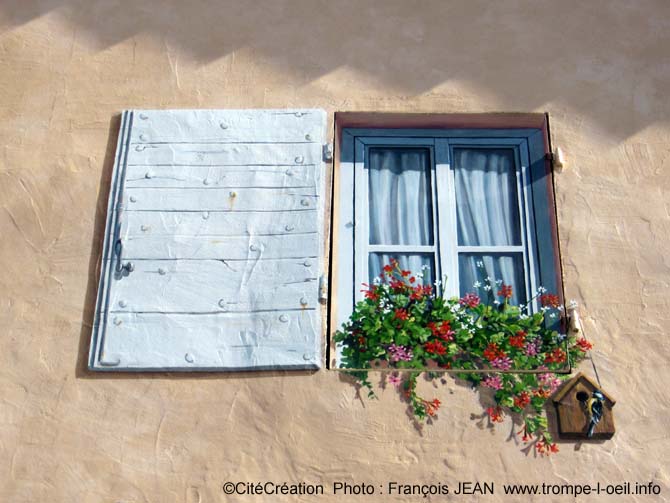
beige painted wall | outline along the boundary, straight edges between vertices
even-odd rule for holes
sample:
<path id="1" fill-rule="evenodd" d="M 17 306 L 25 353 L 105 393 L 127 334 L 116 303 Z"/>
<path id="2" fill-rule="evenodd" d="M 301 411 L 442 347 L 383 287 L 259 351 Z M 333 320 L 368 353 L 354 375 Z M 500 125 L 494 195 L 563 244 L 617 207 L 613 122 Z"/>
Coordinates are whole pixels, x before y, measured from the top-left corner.
<path id="1" fill-rule="evenodd" d="M 0 495 L 2 502 L 224 502 L 220 487 L 225 480 L 331 483 L 337 480 L 380 483 L 390 480 L 419 483 L 475 480 L 502 482 L 658 482 L 669 500 L 668 381 L 670 295 L 670 4 L 666 1 L 345 1 L 169 1 L 1 0 L 0 11 Z M 386 389 L 378 401 L 357 400 L 352 386 L 327 370 L 316 374 L 102 377 L 85 372 L 109 164 L 115 137 L 110 121 L 122 108 L 318 107 L 335 110 L 467 112 L 473 111 L 549 111 L 554 142 L 564 149 L 569 167 L 556 180 L 567 295 L 582 302 L 586 332 L 598 347 L 595 353 L 603 384 L 619 401 L 615 409 L 618 434 L 604 444 L 561 444 L 562 453 L 546 461 L 525 456 L 509 435 L 513 427 L 509 421 L 490 431 L 476 416 L 482 412 L 477 395 L 449 380 L 424 392 L 445 402 L 438 421 L 418 434 L 394 393 Z M 236 501 L 267 501 L 242 496 Z"/>

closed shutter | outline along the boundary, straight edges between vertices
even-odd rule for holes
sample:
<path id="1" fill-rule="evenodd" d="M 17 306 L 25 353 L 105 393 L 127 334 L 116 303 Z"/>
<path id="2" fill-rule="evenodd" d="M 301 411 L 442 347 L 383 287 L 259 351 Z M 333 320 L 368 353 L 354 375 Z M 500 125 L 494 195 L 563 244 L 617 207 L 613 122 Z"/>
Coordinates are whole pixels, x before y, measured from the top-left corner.
<path id="1" fill-rule="evenodd" d="M 318 287 L 323 270 L 323 220 L 324 172 L 322 148 L 325 135 L 325 113 L 320 110 L 182 110 L 178 111 L 128 111 L 123 114 L 109 200 L 105 241 L 89 364 L 95 370 L 220 370 L 320 368 L 321 362 L 321 312 Z"/>

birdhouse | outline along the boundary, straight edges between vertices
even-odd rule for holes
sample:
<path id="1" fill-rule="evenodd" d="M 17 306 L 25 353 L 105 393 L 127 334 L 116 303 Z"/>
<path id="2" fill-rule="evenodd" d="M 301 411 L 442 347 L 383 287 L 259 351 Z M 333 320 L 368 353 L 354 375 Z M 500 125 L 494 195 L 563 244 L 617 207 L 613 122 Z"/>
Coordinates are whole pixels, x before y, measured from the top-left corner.
<path id="1" fill-rule="evenodd" d="M 586 439 L 590 420 L 588 409 L 588 403 L 594 391 L 601 391 L 603 398 L 603 412 L 602 417 L 595 427 L 593 434 L 590 438 L 595 440 L 611 438 L 615 432 L 614 420 L 612 410 L 615 400 L 609 395 L 595 382 L 580 372 L 561 388 L 559 392 L 554 396 L 553 400 L 557 413 L 559 437 L 573 439 Z"/>

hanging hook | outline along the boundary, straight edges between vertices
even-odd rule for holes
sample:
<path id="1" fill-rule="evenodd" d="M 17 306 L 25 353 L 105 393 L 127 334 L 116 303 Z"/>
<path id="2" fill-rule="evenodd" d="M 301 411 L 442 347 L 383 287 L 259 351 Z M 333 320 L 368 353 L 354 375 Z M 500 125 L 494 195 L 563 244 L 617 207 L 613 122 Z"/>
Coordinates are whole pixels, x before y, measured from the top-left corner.
<path id="1" fill-rule="evenodd" d="M 120 238 L 116 241 L 114 250 L 117 258 L 115 271 L 119 274 L 123 274 L 123 270 L 129 273 L 133 272 L 134 268 L 134 264 L 132 262 L 128 262 L 125 264 L 123 264 L 122 259 L 122 254 L 123 248 L 122 241 Z"/>

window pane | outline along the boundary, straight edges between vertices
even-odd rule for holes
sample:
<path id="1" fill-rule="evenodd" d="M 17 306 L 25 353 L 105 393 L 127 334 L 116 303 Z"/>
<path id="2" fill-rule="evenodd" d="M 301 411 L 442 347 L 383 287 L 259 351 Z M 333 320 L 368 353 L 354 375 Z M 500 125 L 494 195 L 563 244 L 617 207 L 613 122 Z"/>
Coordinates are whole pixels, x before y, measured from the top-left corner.
<path id="1" fill-rule="evenodd" d="M 459 245 L 468 246 L 478 246 L 521 245 L 521 237 L 514 150 L 510 149 L 474 148 L 454 148 L 454 161 Z"/>
<path id="2" fill-rule="evenodd" d="M 459 272 L 460 294 L 463 295 L 470 292 L 478 293 L 485 301 L 487 292 L 483 289 L 485 282 L 485 278 L 490 277 L 495 290 L 492 293 L 496 294 L 498 290 L 497 280 L 502 280 L 504 284 L 512 286 L 513 292 L 511 303 L 516 305 L 526 303 L 525 279 L 522 253 L 512 253 L 508 254 L 498 253 L 494 254 L 463 253 L 459 255 Z M 475 282 L 480 282 L 482 287 L 478 290 L 474 286 Z"/>
<path id="3" fill-rule="evenodd" d="M 369 256 L 369 281 L 372 282 L 375 277 L 379 277 L 382 273 L 384 265 L 390 264 L 392 258 L 396 259 L 399 263 L 399 267 L 403 270 L 409 270 L 414 276 L 423 272 L 423 278 L 416 277 L 417 284 L 432 285 L 434 282 L 434 254 L 428 254 L 390 253 L 371 253 Z"/>
<path id="4" fill-rule="evenodd" d="M 429 148 L 371 148 L 368 155 L 369 191 L 369 244 L 402 245 L 433 245 L 433 227 L 430 177 L 431 165 Z"/>

